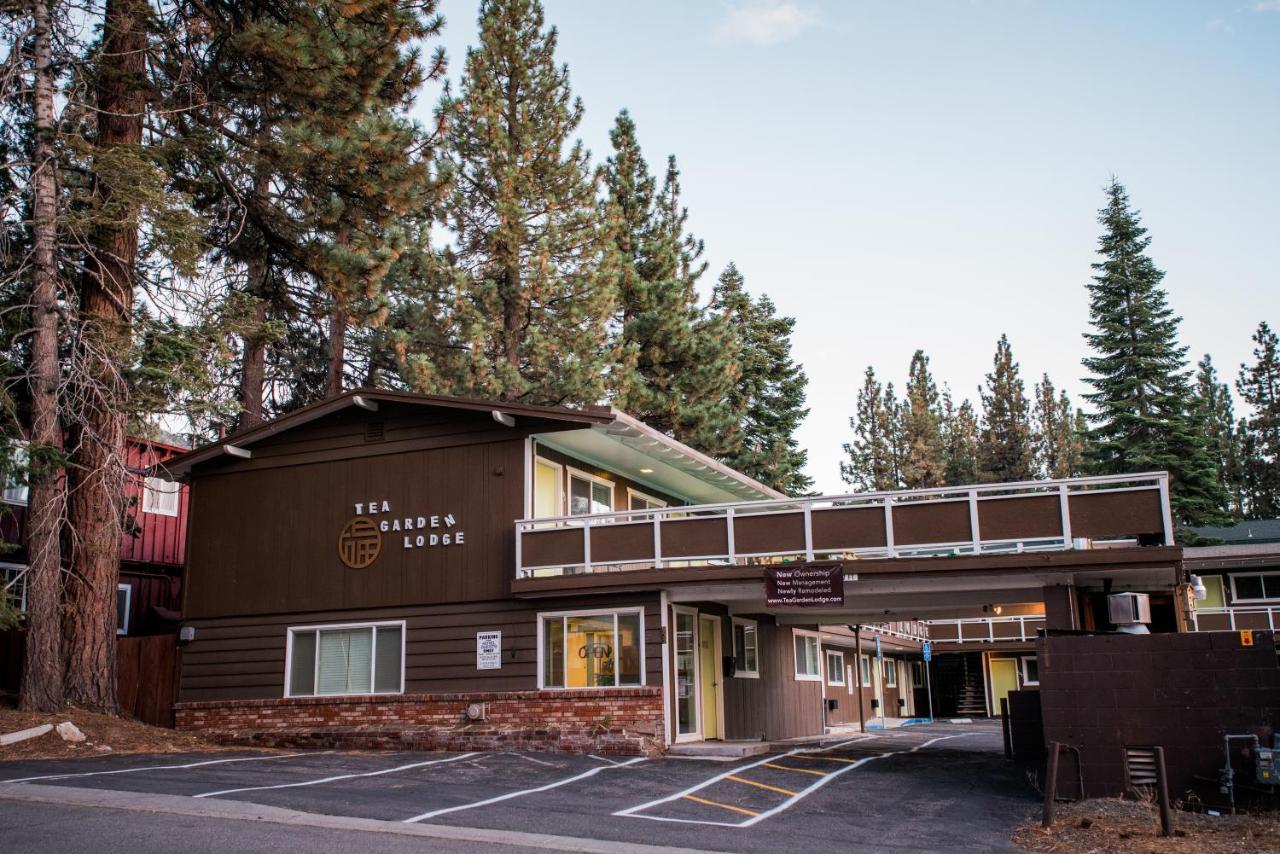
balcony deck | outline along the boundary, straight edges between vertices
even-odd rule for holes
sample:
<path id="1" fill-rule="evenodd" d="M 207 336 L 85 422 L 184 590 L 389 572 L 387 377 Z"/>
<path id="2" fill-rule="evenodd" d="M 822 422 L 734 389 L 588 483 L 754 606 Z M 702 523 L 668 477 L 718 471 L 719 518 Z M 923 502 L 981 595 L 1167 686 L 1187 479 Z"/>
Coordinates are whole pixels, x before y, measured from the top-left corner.
<path id="1" fill-rule="evenodd" d="M 1029 551 L 1065 551 L 1087 543 L 1172 545 L 1173 531 L 1169 507 L 1167 473 L 1160 472 L 1108 477 L 1096 477 L 676 507 L 524 520 L 516 522 L 516 578 L 671 568 L 762 565 L 796 561 L 841 560 L 1019 553 Z"/>

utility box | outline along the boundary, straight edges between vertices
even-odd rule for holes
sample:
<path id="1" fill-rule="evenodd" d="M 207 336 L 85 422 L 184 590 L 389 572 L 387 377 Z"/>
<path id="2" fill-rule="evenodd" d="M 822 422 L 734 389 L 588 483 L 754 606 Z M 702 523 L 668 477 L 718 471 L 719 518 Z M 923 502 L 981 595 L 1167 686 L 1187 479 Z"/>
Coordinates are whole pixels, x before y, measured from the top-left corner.
<path id="1" fill-rule="evenodd" d="M 1272 747 L 1259 747 L 1255 749 L 1255 776 L 1258 783 L 1264 785 L 1273 786 L 1280 782 L 1280 765 L 1278 759 L 1277 747 L 1280 747 L 1280 734 L 1274 737 L 1276 744 Z"/>
<path id="2" fill-rule="evenodd" d="M 1108 595 L 1108 612 L 1110 622 L 1118 626 L 1146 624 L 1151 623 L 1150 602 L 1149 595 L 1144 593 L 1121 593 Z"/>

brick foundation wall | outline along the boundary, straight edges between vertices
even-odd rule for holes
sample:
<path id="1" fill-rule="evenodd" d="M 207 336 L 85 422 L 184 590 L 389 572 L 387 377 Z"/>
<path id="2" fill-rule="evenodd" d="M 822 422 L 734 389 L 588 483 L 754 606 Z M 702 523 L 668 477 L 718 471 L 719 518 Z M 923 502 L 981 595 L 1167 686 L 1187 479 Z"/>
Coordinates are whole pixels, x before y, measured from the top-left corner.
<path id="1" fill-rule="evenodd" d="M 651 755 L 662 751 L 663 706 L 660 687 L 630 689 L 397 695 L 182 702 L 175 707 L 176 727 L 182 730 L 199 730 L 224 743 L 280 747 L 314 746 L 377 749 L 469 750 L 544 750 L 566 752 L 594 752 L 618 755 Z M 485 703 L 488 712 L 484 721 L 468 721 L 465 710 L 472 703 Z"/>
<path id="2" fill-rule="evenodd" d="M 1239 632 L 1133 635 L 1051 636 L 1037 640 L 1044 739 L 1079 747 L 1088 796 L 1122 795 L 1125 786 L 1124 751 L 1126 746 L 1163 746 L 1171 794 L 1177 799 L 1194 790 L 1211 803 L 1222 801 L 1214 784 L 1196 778 L 1215 780 L 1223 760 L 1223 735 L 1253 732 L 1267 745 L 1280 722 L 1280 680 L 1275 633 L 1251 632 L 1251 645 L 1245 645 Z M 1060 794 L 1074 796 L 1077 790 L 1075 758 L 1064 753 L 1059 780 Z"/>

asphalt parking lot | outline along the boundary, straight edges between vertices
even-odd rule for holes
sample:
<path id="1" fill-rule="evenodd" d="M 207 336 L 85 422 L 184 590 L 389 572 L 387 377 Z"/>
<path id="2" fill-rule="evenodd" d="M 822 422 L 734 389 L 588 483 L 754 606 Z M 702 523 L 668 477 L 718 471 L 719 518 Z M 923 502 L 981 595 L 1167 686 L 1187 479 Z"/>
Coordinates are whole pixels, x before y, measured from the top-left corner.
<path id="1" fill-rule="evenodd" d="M 1008 851 L 1011 829 L 1036 810 L 1035 794 L 1001 754 L 1000 729 L 984 723 L 940 724 L 861 734 L 731 762 L 673 758 L 649 759 L 534 753 L 482 753 L 472 754 L 296 752 L 129 756 L 42 762 L 0 763 L 0 834 L 5 834 L 4 801 L 18 791 L 38 795 L 59 787 L 182 797 L 203 803 L 233 801 L 312 814 L 408 825 L 459 827 L 726 851 L 774 851 L 805 845 L 876 851 Z"/>

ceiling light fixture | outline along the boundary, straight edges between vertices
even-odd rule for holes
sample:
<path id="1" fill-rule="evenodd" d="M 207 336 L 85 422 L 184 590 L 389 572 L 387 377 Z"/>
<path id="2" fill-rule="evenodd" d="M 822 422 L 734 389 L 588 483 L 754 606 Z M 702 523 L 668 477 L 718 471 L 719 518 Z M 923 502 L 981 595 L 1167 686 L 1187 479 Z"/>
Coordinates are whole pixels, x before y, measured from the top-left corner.
<path id="1" fill-rule="evenodd" d="M 639 472 L 643 474 L 652 474 L 654 471 L 654 469 L 645 467 L 647 468 L 639 468 Z"/>

